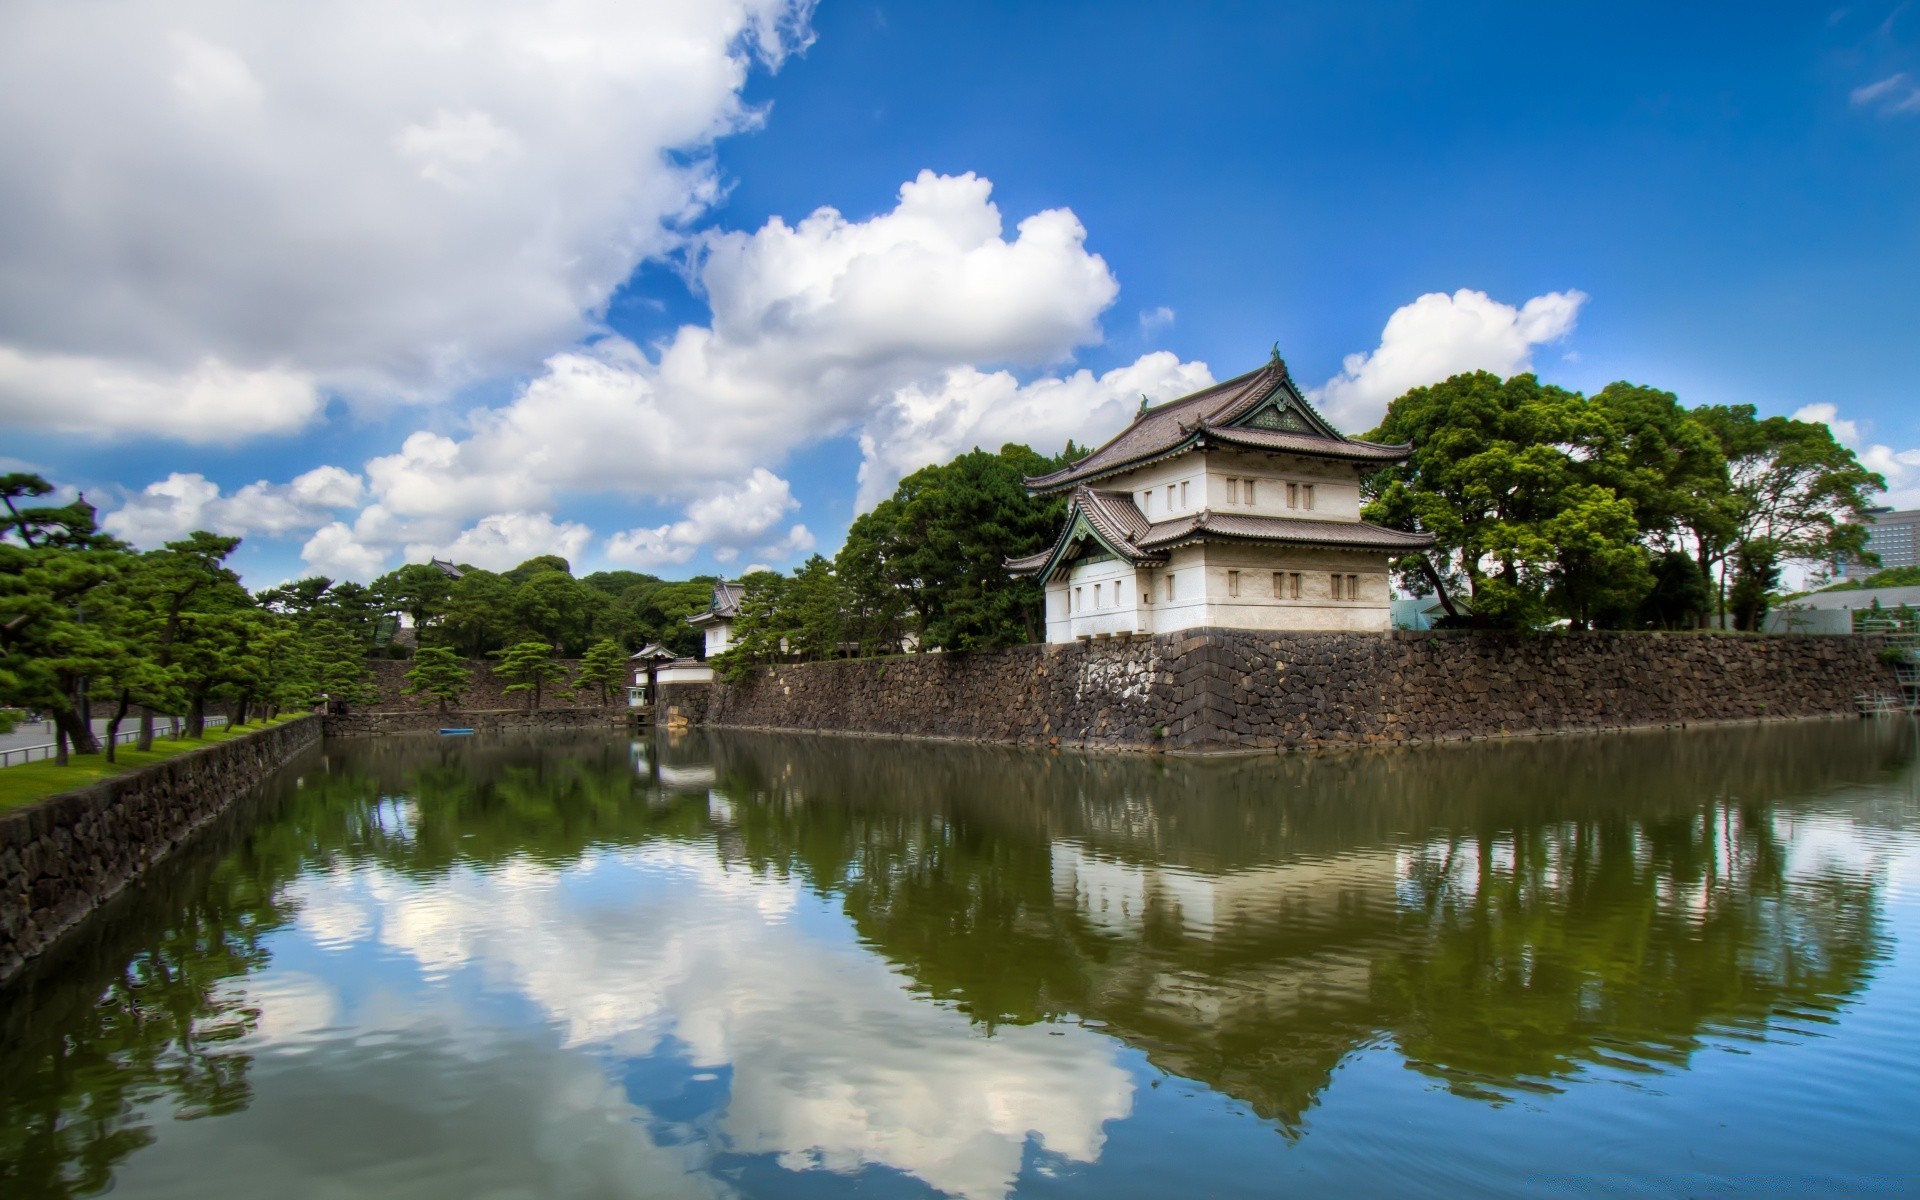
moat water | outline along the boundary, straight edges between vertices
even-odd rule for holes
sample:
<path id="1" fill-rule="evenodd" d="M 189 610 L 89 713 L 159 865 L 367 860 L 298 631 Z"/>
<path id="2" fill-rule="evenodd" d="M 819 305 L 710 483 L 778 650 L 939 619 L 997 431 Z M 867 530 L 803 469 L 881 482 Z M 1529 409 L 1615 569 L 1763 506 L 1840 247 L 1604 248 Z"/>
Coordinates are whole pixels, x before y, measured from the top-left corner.
<path id="1" fill-rule="evenodd" d="M 1920 767 L 1910 723 L 1839 721 L 1745 729 L 1491 743 L 1403 752 L 1200 761 L 699 731 L 642 743 L 604 737 L 393 738 L 310 750 L 195 849 L 165 867 L 0 997 L 0 1195 L 156 1197 L 960 1197 L 1837 1196 L 1920 1195 Z"/>

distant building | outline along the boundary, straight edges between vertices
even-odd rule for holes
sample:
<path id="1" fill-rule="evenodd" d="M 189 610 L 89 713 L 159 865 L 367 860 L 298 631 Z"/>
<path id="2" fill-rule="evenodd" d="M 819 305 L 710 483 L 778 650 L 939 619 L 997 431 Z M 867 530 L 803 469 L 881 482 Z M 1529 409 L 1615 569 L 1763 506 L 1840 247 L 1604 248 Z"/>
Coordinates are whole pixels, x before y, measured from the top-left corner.
<path id="1" fill-rule="evenodd" d="M 1873 568 L 1843 568 L 1840 574 L 1844 576 L 1850 573 L 1869 574 L 1879 570 L 1920 565 L 1920 509 L 1895 511 L 1889 507 L 1869 510 L 1864 523 L 1868 525 L 1867 550 L 1879 556 L 1880 566 Z"/>
<path id="2" fill-rule="evenodd" d="M 733 643 L 733 625 L 739 614 L 739 604 L 744 594 L 744 584 L 722 580 L 714 583 L 709 611 L 687 618 L 688 624 L 703 630 L 705 636 L 704 657 L 709 659 L 729 649 Z"/>
<path id="3" fill-rule="evenodd" d="M 1045 588 L 1047 640 L 1054 643 L 1212 627 L 1251 629 L 1384 631 L 1390 627 L 1390 560 L 1433 543 L 1433 536 L 1384 528 L 1362 521 L 1360 481 L 1366 474 L 1407 457 L 1411 447 L 1362 442 L 1342 435 L 1304 399 L 1277 353 L 1266 366 L 1177 400 L 1143 409 L 1121 434 L 1070 467 L 1025 481 L 1033 495 L 1068 494 L 1068 518 L 1051 548 L 1005 564 L 1012 573 L 1038 576 Z"/>
<path id="4" fill-rule="evenodd" d="M 1396 629 L 1417 630 L 1433 629 L 1446 615 L 1445 603 L 1437 596 L 1394 599 L 1391 606 L 1392 627 Z M 1454 604 L 1455 610 L 1464 615 L 1471 612 L 1469 601 L 1463 597 L 1455 597 Z"/>
<path id="5" fill-rule="evenodd" d="M 450 560 L 440 560 L 436 558 L 430 558 L 430 565 L 438 570 L 448 578 L 456 580 L 463 577 L 464 571 Z"/>

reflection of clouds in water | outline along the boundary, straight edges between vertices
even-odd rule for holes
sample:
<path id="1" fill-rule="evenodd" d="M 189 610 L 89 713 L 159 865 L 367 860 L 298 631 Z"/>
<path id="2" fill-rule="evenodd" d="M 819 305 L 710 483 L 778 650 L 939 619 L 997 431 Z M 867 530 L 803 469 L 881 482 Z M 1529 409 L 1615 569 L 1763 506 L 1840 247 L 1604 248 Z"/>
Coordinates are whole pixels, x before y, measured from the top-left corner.
<path id="1" fill-rule="evenodd" d="M 374 867 L 325 883 L 335 907 L 360 906 L 368 938 L 406 953 L 436 974 L 468 964 L 534 1002 L 570 1047 L 604 1045 L 625 1056 L 653 1054 L 668 1034 L 680 1040 L 695 1067 L 731 1066 L 731 1100 L 721 1127 L 731 1150 L 776 1156 L 784 1165 L 851 1172 L 870 1164 L 896 1168 L 949 1193 L 975 1198 L 1004 1197 L 1017 1177 L 1028 1138 L 1072 1161 L 1093 1161 L 1103 1148 L 1103 1125 L 1130 1112 L 1132 1083 L 1105 1039 L 1076 1027 L 1004 1027 L 986 1038 L 962 1014 L 913 996 L 905 978 L 857 944 L 806 936 L 807 923 L 787 919 L 806 901 L 799 881 L 764 878 L 722 865 L 710 847 L 656 843 L 632 850 L 591 852 L 563 871 L 516 861 L 489 872 L 458 870 L 424 888 Z"/>
<path id="2" fill-rule="evenodd" d="M 345 948 L 366 938 L 373 928 L 368 906 L 356 894 L 356 872 L 348 868 L 335 866 L 322 874 L 300 876 L 288 885 L 284 896 L 298 908 L 298 924 L 320 945 L 327 948 Z"/>
<path id="3" fill-rule="evenodd" d="M 413 839 L 418 823 L 418 805 L 410 796 L 390 797 L 382 798 L 370 813 L 371 822 L 387 836 L 409 842 Z"/>
<path id="4" fill-rule="evenodd" d="M 275 971 L 249 979 L 242 985 L 232 981 L 226 994 L 259 1012 L 259 1017 L 249 1035 L 249 1046 L 288 1051 L 306 1050 L 325 1041 L 324 1035 L 333 1027 L 339 1013 L 336 993 L 320 978 L 294 971 Z"/>
<path id="5" fill-rule="evenodd" d="M 415 1012 L 412 1025 L 390 1027 L 390 1036 L 345 1038 L 314 1045 L 297 1057 L 260 1053 L 251 1072 L 253 1100 L 246 1108 L 216 1121 L 156 1121 L 156 1144 L 118 1169 L 115 1190 L 143 1196 L 247 1200 L 270 1192 L 277 1200 L 326 1200 L 346 1196 L 395 1196 L 455 1200 L 479 1196 L 580 1198 L 639 1195 L 677 1200 L 726 1196 L 731 1189 L 698 1172 L 707 1156 L 701 1147 L 657 1145 L 648 1133 L 649 1112 L 632 1104 L 591 1056 L 553 1051 L 542 1039 L 431 1024 Z M 265 1026 L 291 994 L 270 975 L 248 990 L 266 1010 Z"/>

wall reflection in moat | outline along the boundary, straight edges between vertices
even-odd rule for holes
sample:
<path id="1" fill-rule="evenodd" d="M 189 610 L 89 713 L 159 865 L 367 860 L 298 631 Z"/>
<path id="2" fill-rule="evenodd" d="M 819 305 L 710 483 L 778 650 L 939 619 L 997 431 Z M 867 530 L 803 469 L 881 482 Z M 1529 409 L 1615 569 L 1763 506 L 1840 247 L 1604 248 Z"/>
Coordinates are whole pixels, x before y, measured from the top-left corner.
<path id="1" fill-rule="evenodd" d="M 1887 914 L 1888 879 L 1912 860 L 1914 738 L 1903 724 L 1836 723 L 1495 744 L 1384 754 L 1218 760 L 1050 755 L 1003 749 L 699 732 L 633 744 L 605 739 L 385 740 L 316 751 L 200 850 L 127 899 L 83 941 L 0 998 L 0 1179 L 8 1195 L 247 1194 L 264 1177 L 380 1194 L 778 1194 L 794 1172 L 866 1173 L 873 1185 L 987 1198 L 1094 1163 L 1144 1100 L 1138 1060 L 1245 1106 L 1288 1138 L 1312 1140 L 1310 1117 L 1343 1061 L 1388 1046 L 1438 1091 L 1496 1105 L 1577 1088 L 1592 1074 L 1673 1076 L 1715 1042 L 1813 1034 L 1841 1020 L 1898 941 Z"/>

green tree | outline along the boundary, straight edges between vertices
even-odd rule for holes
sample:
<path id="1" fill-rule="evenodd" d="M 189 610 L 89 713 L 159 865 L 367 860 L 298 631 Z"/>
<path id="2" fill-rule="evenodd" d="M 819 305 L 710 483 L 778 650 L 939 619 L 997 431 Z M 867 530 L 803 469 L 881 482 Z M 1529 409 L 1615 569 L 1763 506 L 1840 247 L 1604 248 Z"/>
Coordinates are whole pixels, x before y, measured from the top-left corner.
<path id="1" fill-rule="evenodd" d="M 1730 489 L 1720 510 L 1692 527 L 1702 576 L 1718 577 L 1723 606 L 1729 585 L 1745 587 L 1748 616 L 1753 615 L 1757 598 L 1752 589 L 1787 563 L 1834 565 L 1844 562 L 1878 563 L 1865 549 L 1867 527 L 1858 519 L 1866 514 L 1869 494 L 1886 489 L 1885 479 L 1861 466 L 1853 452 L 1836 442 L 1827 424 L 1776 417 L 1760 419 L 1752 405 L 1702 407 L 1694 413 L 1715 435 L 1729 464 Z"/>
<path id="2" fill-rule="evenodd" d="M 1438 592 L 1450 615 L 1457 615 L 1450 595 L 1468 591 L 1476 618 L 1510 626 L 1534 625 L 1548 613 L 1546 590 L 1553 576 L 1555 546 L 1544 525 L 1563 507 L 1567 489 L 1580 480 L 1570 448 L 1591 439 L 1601 423 L 1577 394 L 1540 383 L 1531 373 L 1505 380 L 1485 371 L 1458 375 L 1430 387 L 1413 389 L 1393 402 L 1371 439 L 1413 443 L 1408 461 L 1376 473 L 1368 482 L 1367 518 L 1398 528 L 1423 530 L 1437 537 L 1432 552 L 1409 555 L 1399 563 L 1405 584 L 1418 593 Z"/>
<path id="3" fill-rule="evenodd" d="M 512 606 L 515 585 L 501 575 L 472 568 L 453 584 L 444 617 L 434 629 L 421 631 L 422 644 L 448 644 L 465 658 L 480 658 L 505 645 L 513 627 Z"/>
<path id="4" fill-rule="evenodd" d="M 0 522 L 0 703 L 42 709 L 55 719 L 59 759 L 64 763 L 69 745 L 78 753 L 95 753 L 99 748 L 89 720 L 88 679 L 102 668 L 114 649 L 101 612 L 88 613 L 101 589 L 116 578 L 126 562 L 124 547 L 96 530 L 93 509 L 80 500 L 70 505 L 38 505 L 30 502 L 51 494 L 52 485 L 39 476 L 16 473 L 0 476 L 0 499 L 6 511 Z"/>
<path id="5" fill-rule="evenodd" d="M 439 568 L 423 564 L 407 564 L 375 580 L 372 589 L 376 602 L 387 612 L 407 615 L 416 631 L 423 631 L 441 619 L 451 601 L 454 581 Z"/>
<path id="6" fill-rule="evenodd" d="M 585 636 L 588 610 L 588 596 L 580 584 L 564 571 L 541 570 L 527 575 L 513 593 L 512 616 L 521 628 L 535 635 L 538 639 L 564 649 L 580 647 Z"/>
<path id="7" fill-rule="evenodd" d="M 339 622 L 327 621 L 314 624 L 305 634 L 308 674 L 315 693 L 344 704 L 364 704 L 373 702 L 377 697 L 366 657 L 366 648 L 356 631 Z"/>
<path id="8" fill-rule="evenodd" d="M 610 703 L 610 690 L 624 686 L 628 676 L 626 653 L 619 644 L 607 638 L 594 644 L 582 658 L 574 683 L 576 689 L 595 688 L 598 692 L 603 706 Z"/>
<path id="9" fill-rule="evenodd" d="M 425 694 L 436 700 L 438 712 L 444 713 L 464 695 L 471 681 L 472 673 L 451 649 L 444 647 L 423 647 L 416 653 L 413 667 L 405 674 L 405 695 Z"/>
<path id="10" fill-rule="evenodd" d="M 546 686 L 565 678 L 566 669 L 552 657 L 553 647 L 546 642 L 524 641 L 491 654 L 501 660 L 495 671 L 496 675 L 509 681 L 504 690 L 508 692 L 525 692 L 528 696 L 528 711 L 537 711 Z"/>
<path id="11" fill-rule="evenodd" d="M 1712 610 L 1713 592 L 1707 579 L 1700 572 L 1694 559 L 1682 550 L 1674 549 L 1660 554 L 1650 565 L 1654 584 L 1641 602 L 1639 623 L 1644 627 L 1674 630 L 1694 627 L 1702 615 Z"/>
<path id="12" fill-rule="evenodd" d="M 902 550 L 897 535 L 900 506 L 897 500 L 889 498 L 855 520 L 834 562 L 834 574 L 840 585 L 845 637 L 857 645 L 859 654 L 868 656 L 897 653 L 902 647 L 911 620 L 916 624 L 922 615 L 914 605 L 915 594 L 905 574 L 892 560 Z"/>
<path id="13" fill-rule="evenodd" d="M 1639 603 L 1653 586 L 1647 551 L 1641 543 L 1633 504 L 1603 486 L 1578 483 L 1565 490 L 1559 510 L 1542 524 L 1542 532 L 1551 547 L 1549 597 L 1555 609 L 1568 617 L 1574 628 L 1589 628 L 1598 621 L 1614 626 L 1637 622 Z"/>
<path id="14" fill-rule="evenodd" d="M 817 553 L 795 571 L 787 590 L 789 651 L 805 659 L 816 660 L 837 657 L 845 634 L 845 605 L 841 588 L 832 564 Z"/>
<path id="15" fill-rule="evenodd" d="M 775 571 L 756 571 L 741 577 L 742 590 L 738 615 L 733 624 L 733 646 L 710 661 L 723 680 L 737 681 L 754 668 L 789 658 L 792 630 L 788 594 L 790 581 Z"/>
<path id="16" fill-rule="evenodd" d="M 902 480 L 890 502 L 877 507 L 861 530 L 862 543 L 872 547 L 888 578 L 917 611 L 922 646 L 965 651 L 1038 641 L 1043 622 L 1043 593 L 1038 580 L 1010 577 L 1003 564 L 1007 558 L 1033 553 L 1056 535 L 1065 512 L 1063 500 L 1034 498 L 1027 493 L 1022 478 L 1054 470 L 1062 460 L 1043 457 L 1026 446 L 1008 444 L 995 454 L 976 449 L 944 465 L 923 468 Z M 862 578 L 862 607 L 883 612 L 886 597 Z"/>

